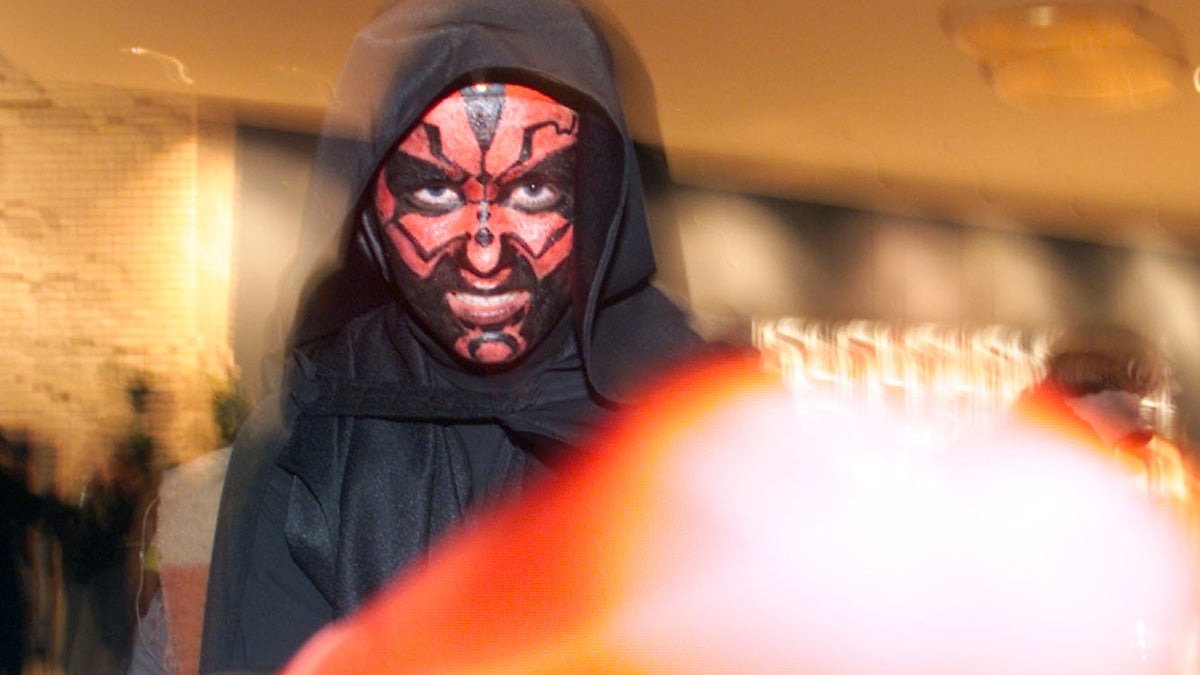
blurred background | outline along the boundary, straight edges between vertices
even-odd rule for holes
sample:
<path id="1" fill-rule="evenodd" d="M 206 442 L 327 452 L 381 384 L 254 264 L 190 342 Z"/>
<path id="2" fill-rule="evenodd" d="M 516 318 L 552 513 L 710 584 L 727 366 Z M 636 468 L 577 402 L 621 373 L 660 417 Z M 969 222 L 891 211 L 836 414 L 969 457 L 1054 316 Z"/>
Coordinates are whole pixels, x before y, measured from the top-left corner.
<path id="1" fill-rule="evenodd" d="M 1047 3 L 842 0 L 838 2 L 589 0 L 614 40 L 631 120 L 646 163 L 661 286 L 693 311 L 699 328 L 712 337 L 761 346 L 791 369 L 850 379 L 903 360 L 911 366 L 891 384 L 913 392 L 932 383 L 914 364 L 939 360 L 938 380 L 953 399 L 986 397 L 978 409 L 994 411 L 1037 376 L 1045 344 L 1059 327 L 1079 321 L 1118 321 L 1148 336 L 1174 363 L 1174 384 L 1159 397 L 1156 422 L 1190 458 L 1200 427 L 1200 78 L 1200 3 L 1189 1 Z M 282 282 L 297 251 L 298 229 L 321 114 L 353 34 L 382 7 L 378 0 L 122 0 L 4 0 L 0 5 L 0 408 L 0 429 L 15 431 L 29 448 L 29 483 L 71 502 L 118 449 L 152 445 L 158 465 L 172 465 L 223 446 L 239 414 L 268 391 L 296 289 Z M 986 378 L 975 367 L 980 348 L 992 357 Z"/>

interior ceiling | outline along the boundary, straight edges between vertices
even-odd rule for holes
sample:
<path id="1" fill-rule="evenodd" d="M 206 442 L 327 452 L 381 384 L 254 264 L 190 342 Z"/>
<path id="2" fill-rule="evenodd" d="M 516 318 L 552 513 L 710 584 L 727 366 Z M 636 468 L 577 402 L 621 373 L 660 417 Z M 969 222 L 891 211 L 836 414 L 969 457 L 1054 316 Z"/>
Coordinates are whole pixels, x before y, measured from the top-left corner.
<path id="1" fill-rule="evenodd" d="M 1200 96 L 1191 84 L 1180 99 L 1165 109 L 1122 117 L 1059 117 L 1006 108 L 992 93 L 974 64 L 956 50 L 939 22 L 945 0 L 799 2 L 795 0 L 591 0 L 640 56 L 649 80 L 629 79 L 635 131 L 645 140 L 663 142 L 674 177 L 682 182 L 993 227 L 1026 229 L 1064 236 L 1200 253 Z M 379 0 L 54 0 L 4 0 L 0 5 L 0 56 L 33 81 L 96 83 L 141 89 L 191 92 L 254 123 L 313 129 L 353 34 L 380 8 Z M 1200 1 L 1149 0 L 1146 7 L 1174 24 L 1183 36 L 1192 70 L 1200 50 Z"/>

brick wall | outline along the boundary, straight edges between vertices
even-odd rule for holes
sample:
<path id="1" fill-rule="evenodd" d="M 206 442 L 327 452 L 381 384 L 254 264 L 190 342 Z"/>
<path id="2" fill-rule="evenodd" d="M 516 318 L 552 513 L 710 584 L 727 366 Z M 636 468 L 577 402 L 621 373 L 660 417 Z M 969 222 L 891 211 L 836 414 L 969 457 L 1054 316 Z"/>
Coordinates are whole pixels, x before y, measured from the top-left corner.
<path id="1" fill-rule="evenodd" d="M 228 373 L 229 265 L 233 190 L 233 126 L 200 121 L 197 100 L 188 96 L 125 91 L 89 85 L 36 83 L 0 61 L 0 307 L 0 429 L 26 429 L 62 492 L 69 494 L 114 450 L 136 421 L 126 393 L 132 378 L 143 376 L 152 393 L 142 420 L 166 461 L 188 458 L 213 447 L 215 440 L 209 402 L 214 381 Z"/>

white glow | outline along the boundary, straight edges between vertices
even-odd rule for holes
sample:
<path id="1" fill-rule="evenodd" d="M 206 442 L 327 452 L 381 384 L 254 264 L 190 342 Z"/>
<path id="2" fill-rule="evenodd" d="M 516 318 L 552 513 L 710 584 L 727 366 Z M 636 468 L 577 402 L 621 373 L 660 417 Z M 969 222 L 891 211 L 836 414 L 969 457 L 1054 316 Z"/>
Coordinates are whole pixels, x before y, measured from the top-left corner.
<path id="1" fill-rule="evenodd" d="M 703 663 L 707 672 L 931 673 L 1089 673 L 1166 672 L 1186 648 L 1186 630 L 1194 616 L 1190 563 L 1182 537 L 1121 472 L 1088 451 L 1030 435 L 992 436 L 951 454 L 929 454 L 897 442 L 895 418 L 758 398 L 742 402 L 685 434 L 660 494 L 672 517 L 653 530 L 637 585 L 654 591 L 640 597 L 617 618 L 617 632 L 649 664 Z"/>

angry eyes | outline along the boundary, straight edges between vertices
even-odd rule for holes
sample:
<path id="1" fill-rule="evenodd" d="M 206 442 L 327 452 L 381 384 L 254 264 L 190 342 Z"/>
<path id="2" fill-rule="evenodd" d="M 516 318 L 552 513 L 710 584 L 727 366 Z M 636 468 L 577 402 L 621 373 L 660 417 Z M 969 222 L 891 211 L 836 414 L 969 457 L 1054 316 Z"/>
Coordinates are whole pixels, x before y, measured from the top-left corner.
<path id="1" fill-rule="evenodd" d="M 521 180 L 501 186 L 500 193 L 492 203 L 501 206 L 507 206 L 516 210 L 528 213 L 537 213 L 555 209 L 561 205 L 565 197 L 566 192 L 552 181 L 526 177 Z M 427 184 L 410 190 L 403 196 L 410 208 L 428 215 L 442 215 L 450 213 L 464 206 L 468 202 L 460 185 L 451 183 Z"/>

